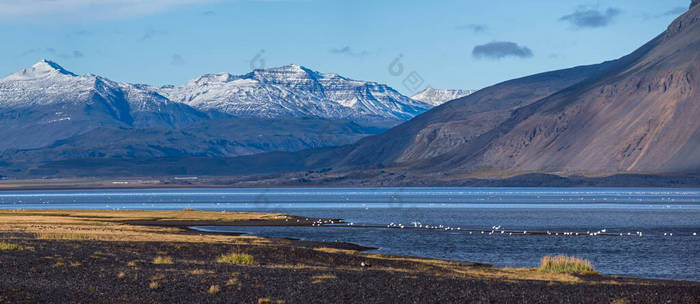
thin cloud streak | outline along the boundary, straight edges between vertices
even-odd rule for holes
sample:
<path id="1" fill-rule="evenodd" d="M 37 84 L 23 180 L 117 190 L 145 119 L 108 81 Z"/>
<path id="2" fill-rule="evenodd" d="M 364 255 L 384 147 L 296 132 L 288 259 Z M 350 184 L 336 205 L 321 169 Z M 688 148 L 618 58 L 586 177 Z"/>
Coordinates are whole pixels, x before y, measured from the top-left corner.
<path id="1" fill-rule="evenodd" d="M 482 33 L 486 31 L 488 27 L 486 25 L 480 24 L 469 24 L 467 25 L 457 26 L 456 29 L 461 30 L 468 30 L 473 32 L 474 33 Z"/>
<path id="2" fill-rule="evenodd" d="M 345 55 L 359 57 L 365 56 L 369 54 L 369 52 L 365 50 L 359 51 L 355 51 L 349 46 L 344 46 L 346 47 L 338 48 L 334 48 L 330 50 L 330 53 L 340 55 Z"/>

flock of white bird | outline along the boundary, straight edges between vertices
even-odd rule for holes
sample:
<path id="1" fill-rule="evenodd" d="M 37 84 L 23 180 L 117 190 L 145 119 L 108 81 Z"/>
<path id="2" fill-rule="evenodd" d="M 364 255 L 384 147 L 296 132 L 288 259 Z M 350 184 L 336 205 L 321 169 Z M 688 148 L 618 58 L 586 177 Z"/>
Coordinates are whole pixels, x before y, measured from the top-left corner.
<path id="1" fill-rule="evenodd" d="M 548 231 L 544 232 L 532 232 L 528 233 L 528 231 L 507 231 L 500 225 L 493 225 L 490 230 L 464 230 L 471 235 L 478 231 L 480 234 L 495 235 L 513 235 L 514 232 L 517 235 L 526 235 L 530 234 L 539 235 L 570 236 L 598 236 L 603 235 L 608 236 L 612 236 L 616 235 L 621 236 L 636 236 L 640 237 L 644 236 L 644 233 L 640 231 L 623 233 L 609 233 L 605 228 L 597 231 L 575 232 L 554 232 Z M 425 225 L 418 221 L 410 222 L 408 228 L 433 230 L 456 231 L 461 231 L 462 227 L 453 227 L 441 225 Z M 341 224 L 345 222 L 325 219 L 317 219 L 312 221 L 311 226 L 314 227 L 319 227 L 323 225 Z M 394 228 L 403 229 L 408 227 L 400 223 L 390 222 L 385 228 Z M 664 236 L 673 236 L 673 233 L 665 231 Z M 346 226 L 354 226 L 354 222 L 347 222 Z M 697 236 L 697 232 L 693 232 L 691 236 Z M 309 221 L 309 218 L 305 218 L 305 221 Z M 298 218 L 295 222 L 301 222 Z"/>
<path id="2" fill-rule="evenodd" d="M 568 236 L 616 236 L 636 236 L 641 237 L 645 234 L 641 231 L 622 233 L 609 233 L 605 228 L 597 231 L 575 232 L 554 232 L 550 231 L 542 232 L 528 232 L 527 230 L 519 231 L 507 231 L 500 225 L 493 225 L 490 230 L 464 230 L 470 234 L 470 235 L 479 232 L 480 234 L 493 235 L 513 235 L 514 233 L 517 235 L 539 235 Z M 414 221 L 408 226 L 398 223 L 390 222 L 385 228 L 395 228 L 402 229 L 407 228 L 452 231 L 461 231 L 462 227 L 453 227 L 441 225 L 425 225 L 418 221 Z M 663 236 L 673 236 L 673 233 L 667 232 Z M 354 226 L 354 223 L 350 222 L 346 226 Z M 691 236 L 697 236 L 697 232 L 693 232 Z"/>

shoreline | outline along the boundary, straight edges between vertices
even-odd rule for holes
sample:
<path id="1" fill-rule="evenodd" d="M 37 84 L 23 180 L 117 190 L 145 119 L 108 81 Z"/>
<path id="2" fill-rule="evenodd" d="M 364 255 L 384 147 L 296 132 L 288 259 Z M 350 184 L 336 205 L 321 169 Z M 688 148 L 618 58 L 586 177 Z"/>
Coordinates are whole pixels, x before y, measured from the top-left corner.
<path id="1" fill-rule="evenodd" d="M 670 174 L 624 173 L 586 177 L 577 175 L 563 176 L 555 173 L 525 173 L 506 177 L 467 177 L 463 180 L 410 180 L 403 182 L 360 182 L 350 179 L 346 182 L 335 183 L 323 180 L 302 182 L 304 179 L 294 175 L 276 175 L 210 176 L 185 176 L 181 177 L 169 176 L 147 177 L 130 176 L 118 177 L 83 177 L 12 179 L 0 180 L 0 191 L 65 190 L 172 189 L 218 189 L 233 188 L 250 189 L 273 188 L 291 189 L 302 188 L 423 188 L 428 187 L 451 188 L 542 188 L 614 188 L 637 189 L 641 188 L 686 189 L 700 188 L 700 175 L 696 173 Z"/>
<path id="2" fill-rule="evenodd" d="M 387 302 L 410 301 L 457 303 L 470 299 L 477 302 L 562 302 L 566 303 L 627 301 L 634 303 L 672 302 L 677 303 L 694 303 L 700 295 L 700 282 L 629 278 L 612 276 L 541 272 L 531 268 L 499 268 L 483 264 L 371 253 L 364 252 L 367 248 L 353 243 L 295 240 L 204 232 L 183 228 L 182 224 L 195 222 L 213 224 L 241 223 L 251 225 L 307 225 L 320 219 L 309 219 L 280 214 L 243 212 L 64 210 L 0 210 L 0 242 L 17 245 L 22 249 L 0 251 L 0 262 L 5 272 L 0 275 L 0 302 L 16 303 L 33 302 L 54 303 L 83 301 L 101 303 L 154 302 L 234 302 L 253 303 L 266 299 L 288 303 L 357 302 Z M 234 264 L 216 262 L 221 256 L 231 252 L 249 255 L 254 262 Z M 167 258 L 170 263 L 155 263 L 160 258 Z M 220 290 L 209 294 L 209 289 Z"/>

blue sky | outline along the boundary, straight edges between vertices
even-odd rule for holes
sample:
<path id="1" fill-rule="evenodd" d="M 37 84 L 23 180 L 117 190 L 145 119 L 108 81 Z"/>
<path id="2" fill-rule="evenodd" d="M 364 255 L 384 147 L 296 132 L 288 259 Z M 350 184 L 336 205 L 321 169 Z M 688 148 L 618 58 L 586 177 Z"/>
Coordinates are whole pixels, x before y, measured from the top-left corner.
<path id="1" fill-rule="evenodd" d="M 387 83 L 408 96 L 423 87 L 477 89 L 510 79 L 540 72 L 615 59 L 632 51 L 662 32 L 689 4 L 690 0 L 528 1 L 500 0 L 478 1 L 250 0 L 224 1 L 204 0 L 0 0 L 0 57 L 0 75 L 9 74 L 45 58 L 53 60 L 75 73 L 94 73 L 118 81 L 158 85 L 181 84 L 202 74 L 216 72 L 247 73 L 254 67 L 271 67 L 294 63 L 327 73 L 337 73 L 351 78 Z"/>

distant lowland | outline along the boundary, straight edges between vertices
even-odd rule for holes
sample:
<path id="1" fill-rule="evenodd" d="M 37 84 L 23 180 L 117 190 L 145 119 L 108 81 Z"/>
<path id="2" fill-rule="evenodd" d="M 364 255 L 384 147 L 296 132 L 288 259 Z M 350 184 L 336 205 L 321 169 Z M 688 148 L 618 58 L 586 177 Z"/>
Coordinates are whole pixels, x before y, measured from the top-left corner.
<path id="1" fill-rule="evenodd" d="M 52 61 L 45 61 L 0 79 L 0 175 L 7 179 L 171 177 L 196 176 L 219 184 L 245 186 L 437 186 L 521 186 L 700 186 L 700 6 L 695 5 L 669 25 L 668 29 L 627 56 L 598 64 L 547 72 L 503 82 L 477 91 L 427 89 L 409 98 L 384 84 L 349 79 L 336 74 L 325 74 L 296 65 L 253 71 L 244 75 L 208 74 L 180 86 L 157 87 L 115 82 L 97 75 L 75 75 Z"/>

